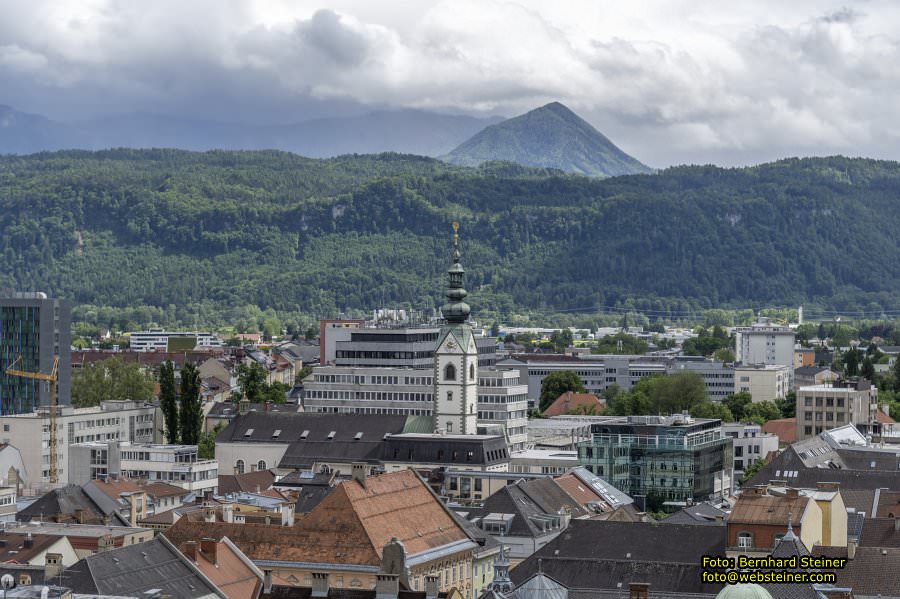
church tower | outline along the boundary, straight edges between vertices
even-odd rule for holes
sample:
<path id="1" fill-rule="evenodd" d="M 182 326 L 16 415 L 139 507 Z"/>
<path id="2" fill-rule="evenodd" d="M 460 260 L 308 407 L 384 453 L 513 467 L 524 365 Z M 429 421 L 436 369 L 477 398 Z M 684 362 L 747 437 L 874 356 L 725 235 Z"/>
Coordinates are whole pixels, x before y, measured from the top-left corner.
<path id="1" fill-rule="evenodd" d="M 468 292 L 463 287 L 464 270 L 460 262 L 458 223 L 454 222 L 452 263 L 448 271 L 449 279 L 448 289 L 446 294 L 447 302 L 441 309 L 445 322 L 440 331 L 435 352 L 434 387 L 434 429 L 449 434 L 475 434 L 477 430 L 478 358 L 474 335 L 468 321 L 470 306 L 464 302 Z"/>

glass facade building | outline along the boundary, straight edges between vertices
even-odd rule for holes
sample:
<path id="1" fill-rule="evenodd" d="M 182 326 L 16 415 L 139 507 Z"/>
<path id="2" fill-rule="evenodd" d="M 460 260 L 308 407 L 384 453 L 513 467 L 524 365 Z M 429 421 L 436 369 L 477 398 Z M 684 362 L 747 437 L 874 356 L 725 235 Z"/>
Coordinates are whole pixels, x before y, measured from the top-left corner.
<path id="1" fill-rule="evenodd" d="M 733 474 L 733 457 L 732 440 L 723 434 L 720 420 L 693 419 L 688 416 L 671 416 L 636 416 L 603 418 L 591 423 L 592 439 L 578 443 L 579 464 L 606 480 L 618 489 L 632 496 L 645 496 L 652 493 L 666 501 L 705 500 L 709 498 L 725 497 L 731 493 Z"/>
<path id="2" fill-rule="evenodd" d="M 4 372 L 17 361 L 16 369 L 32 372 L 50 373 L 55 356 L 59 356 L 58 379 L 58 393 L 59 405 L 68 404 L 70 399 L 71 358 L 70 325 L 70 308 L 67 302 L 47 298 L 43 293 L 14 293 L 7 296 L 0 296 L 0 415 L 31 413 L 40 406 L 49 404 L 49 383 L 22 377 L 8 375 Z"/>

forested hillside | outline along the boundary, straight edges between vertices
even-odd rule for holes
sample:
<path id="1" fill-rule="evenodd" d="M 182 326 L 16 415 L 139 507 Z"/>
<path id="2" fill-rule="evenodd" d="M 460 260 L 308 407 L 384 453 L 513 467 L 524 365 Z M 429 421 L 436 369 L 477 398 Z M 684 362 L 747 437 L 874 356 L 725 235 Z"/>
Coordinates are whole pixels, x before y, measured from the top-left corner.
<path id="1" fill-rule="evenodd" d="M 393 154 L 314 160 L 279 152 L 189 152 L 165 150 L 71 152 L 0 158 L 0 287 L 41 290 L 76 301 L 79 319 L 103 323 L 118 313 L 101 307 L 129 308 L 125 324 L 223 324 L 269 308 L 286 317 L 335 315 L 340 310 L 402 305 L 425 309 L 440 304 L 449 253 L 450 221 L 460 219 L 464 262 L 474 315 L 509 315 L 626 304 L 662 310 L 731 305 L 815 303 L 835 307 L 896 307 L 900 284 L 900 164 L 840 158 L 788 160 L 752 168 L 679 167 L 656 174 L 598 180 L 498 163 L 477 169 L 450 166 L 432 159 Z"/>

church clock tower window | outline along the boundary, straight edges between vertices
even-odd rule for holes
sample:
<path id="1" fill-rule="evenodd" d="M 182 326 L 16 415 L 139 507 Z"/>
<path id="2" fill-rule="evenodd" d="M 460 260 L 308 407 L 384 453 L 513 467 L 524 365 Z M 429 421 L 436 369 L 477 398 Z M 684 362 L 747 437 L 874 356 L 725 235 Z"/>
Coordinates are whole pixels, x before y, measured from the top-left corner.
<path id="1" fill-rule="evenodd" d="M 444 371 L 444 379 L 447 381 L 452 381 L 456 380 L 456 372 L 455 368 L 453 364 L 447 364 L 447 365 Z"/>

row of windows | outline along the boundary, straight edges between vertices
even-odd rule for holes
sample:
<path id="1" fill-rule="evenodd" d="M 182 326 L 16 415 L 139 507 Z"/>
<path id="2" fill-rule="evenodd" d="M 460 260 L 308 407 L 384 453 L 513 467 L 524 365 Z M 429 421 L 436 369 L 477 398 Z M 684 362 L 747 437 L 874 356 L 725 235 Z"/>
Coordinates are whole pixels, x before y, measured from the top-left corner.
<path id="1" fill-rule="evenodd" d="M 839 422 L 843 423 L 845 419 L 845 415 L 842 411 L 837 413 L 831 412 L 824 413 L 824 419 L 822 412 L 815 412 L 815 421 Z M 813 412 L 804 412 L 804 421 L 813 421 Z"/>
<path id="2" fill-rule="evenodd" d="M 813 400 L 815 400 L 815 407 L 823 407 L 823 402 L 825 407 L 845 407 L 845 398 L 841 397 L 836 398 L 830 397 L 825 398 L 821 397 L 804 397 L 804 406 L 809 407 L 813 406 Z"/>
<path id="3" fill-rule="evenodd" d="M 244 460 L 238 460 L 236 462 L 234 468 L 235 474 L 244 474 L 246 470 L 244 469 L 246 468 Z M 267 463 L 263 460 L 259 460 L 256 465 L 256 471 L 263 471 L 267 469 Z"/>
<path id="4" fill-rule="evenodd" d="M 429 402 L 433 401 L 433 395 L 429 393 L 387 392 L 361 391 L 329 391 L 307 390 L 305 394 L 306 398 L 311 399 L 359 400 L 394 401 L 414 401 Z"/>

